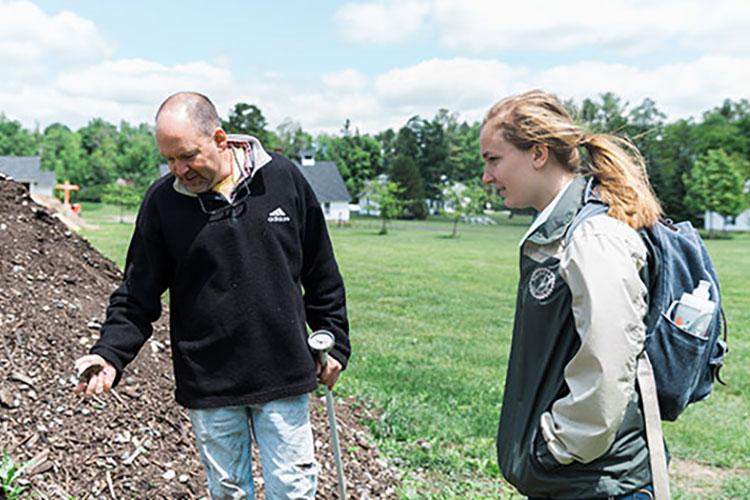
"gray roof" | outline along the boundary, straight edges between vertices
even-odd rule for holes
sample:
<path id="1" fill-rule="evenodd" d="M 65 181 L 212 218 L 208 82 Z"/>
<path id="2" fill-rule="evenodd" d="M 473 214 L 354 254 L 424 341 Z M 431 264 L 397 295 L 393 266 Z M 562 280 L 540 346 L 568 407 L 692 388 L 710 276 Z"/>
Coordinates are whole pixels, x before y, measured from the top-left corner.
<path id="1" fill-rule="evenodd" d="M 341 175 L 334 161 L 316 161 L 313 166 L 302 166 L 299 162 L 295 161 L 296 165 L 310 184 L 320 203 L 329 202 L 348 202 L 351 198 Z"/>
<path id="2" fill-rule="evenodd" d="M 0 171 L 15 180 L 21 182 L 37 183 L 45 185 L 53 185 L 56 181 L 54 172 L 41 170 L 40 156 L 0 156 Z"/>

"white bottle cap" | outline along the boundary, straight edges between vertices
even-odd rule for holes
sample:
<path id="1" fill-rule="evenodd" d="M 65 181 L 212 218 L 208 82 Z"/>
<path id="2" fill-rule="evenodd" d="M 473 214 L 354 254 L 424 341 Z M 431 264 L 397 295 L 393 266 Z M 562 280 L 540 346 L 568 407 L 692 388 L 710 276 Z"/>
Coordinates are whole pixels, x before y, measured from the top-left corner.
<path id="1" fill-rule="evenodd" d="M 698 298 L 703 299 L 708 301 L 710 296 L 710 291 L 711 283 L 704 280 L 700 280 L 698 287 L 693 291 L 693 295 Z"/>

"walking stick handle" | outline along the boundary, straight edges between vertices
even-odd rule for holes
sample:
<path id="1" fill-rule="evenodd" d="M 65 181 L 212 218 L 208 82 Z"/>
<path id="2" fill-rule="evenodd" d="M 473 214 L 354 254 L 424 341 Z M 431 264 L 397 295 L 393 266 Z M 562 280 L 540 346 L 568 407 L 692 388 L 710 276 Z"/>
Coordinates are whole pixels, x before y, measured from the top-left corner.
<path id="1" fill-rule="evenodd" d="M 311 349 L 312 350 L 317 353 L 321 366 L 325 366 L 327 363 L 328 353 L 333 347 L 335 343 L 334 335 L 329 330 L 317 330 L 310 334 L 308 338 L 308 344 Z"/>

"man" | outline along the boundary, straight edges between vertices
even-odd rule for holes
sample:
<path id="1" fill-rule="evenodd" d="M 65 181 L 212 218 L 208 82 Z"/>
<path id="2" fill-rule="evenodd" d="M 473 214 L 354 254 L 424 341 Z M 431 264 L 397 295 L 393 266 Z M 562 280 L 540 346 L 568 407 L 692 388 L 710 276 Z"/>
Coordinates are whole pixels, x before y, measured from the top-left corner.
<path id="1" fill-rule="evenodd" d="M 162 155 L 167 159 L 171 174 L 156 181 L 144 196 L 127 256 L 123 282 L 111 296 L 100 339 L 88 354 L 75 362 L 79 373 L 101 370 L 75 387 L 77 393 L 94 394 L 105 392 L 118 383 L 125 368 L 152 333 L 151 324 L 161 315 L 161 294 L 170 290 L 170 330 L 177 402 L 188 408 L 212 498 L 253 498 L 250 427 L 259 446 L 267 498 L 314 498 L 318 469 L 315 461 L 307 397 L 320 381 L 332 389 L 350 356 L 344 286 L 336 264 L 320 205 L 298 168 L 282 156 L 264 151 L 258 140 L 248 136 L 228 136 L 222 128 L 214 105 L 203 95 L 183 91 L 166 99 L 156 114 L 156 141 Z M 313 329 L 331 330 L 337 340 L 322 371 L 308 348 L 305 321 Z"/>

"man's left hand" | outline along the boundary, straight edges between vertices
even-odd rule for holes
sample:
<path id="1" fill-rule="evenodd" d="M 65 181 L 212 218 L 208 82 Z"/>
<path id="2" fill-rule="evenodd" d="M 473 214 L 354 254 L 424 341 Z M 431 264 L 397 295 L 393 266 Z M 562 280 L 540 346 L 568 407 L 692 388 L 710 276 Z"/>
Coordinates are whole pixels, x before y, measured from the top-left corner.
<path id="1" fill-rule="evenodd" d="M 328 356 L 326 366 L 321 370 L 320 363 L 316 359 L 316 370 L 320 383 L 326 385 L 330 391 L 333 388 L 339 377 L 342 370 L 342 366 L 336 359 L 331 356 Z"/>

